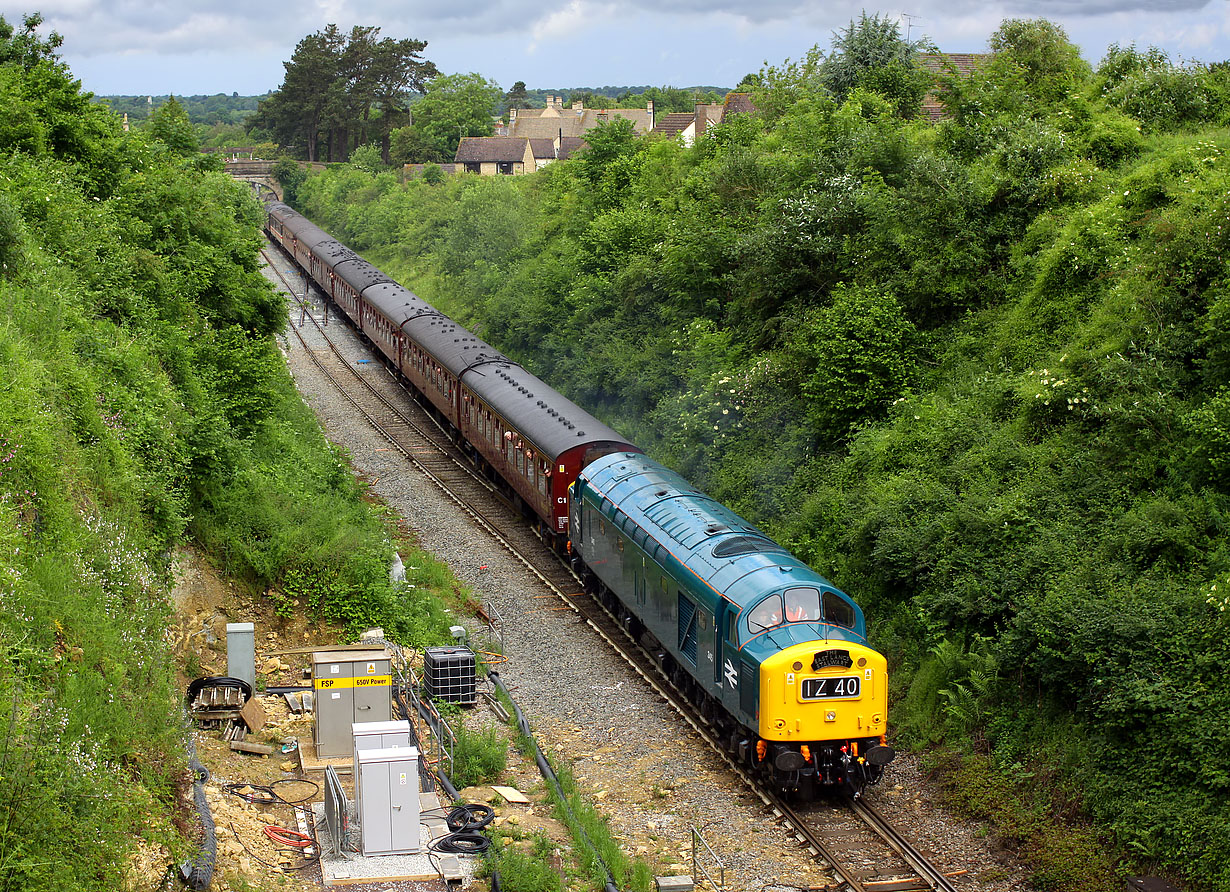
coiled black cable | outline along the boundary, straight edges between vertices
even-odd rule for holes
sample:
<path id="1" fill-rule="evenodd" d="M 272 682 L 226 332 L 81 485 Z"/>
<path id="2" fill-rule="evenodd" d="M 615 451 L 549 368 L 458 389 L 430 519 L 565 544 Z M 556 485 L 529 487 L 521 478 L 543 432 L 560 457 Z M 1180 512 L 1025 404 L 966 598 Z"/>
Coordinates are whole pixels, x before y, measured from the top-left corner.
<path id="1" fill-rule="evenodd" d="M 491 840 L 480 831 L 489 825 L 494 817 L 494 810 L 485 803 L 462 804 L 452 809 L 445 818 L 446 824 L 452 832 L 432 844 L 431 848 L 436 851 L 457 854 L 482 854 L 491 848 Z"/>
<path id="2" fill-rule="evenodd" d="M 453 808 L 446 817 L 446 823 L 451 831 L 477 830 L 485 827 L 490 824 L 494 817 L 494 810 L 488 805 L 480 803 L 458 805 Z"/>

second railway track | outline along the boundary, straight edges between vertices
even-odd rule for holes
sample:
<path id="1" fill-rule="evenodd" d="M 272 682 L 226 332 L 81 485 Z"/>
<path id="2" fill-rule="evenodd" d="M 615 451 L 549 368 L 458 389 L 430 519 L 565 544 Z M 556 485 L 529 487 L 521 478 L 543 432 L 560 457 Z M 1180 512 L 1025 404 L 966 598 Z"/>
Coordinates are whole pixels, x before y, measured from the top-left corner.
<path id="1" fill-rule="evenodd" d="M 275 245 L 262 252 L 266 261 L 301 308 L 300 325 L 290 327 L 308 357 L 339 393 L 410 463 L 604 639 L 710 746 L 727 765 L 790 829 L 795 838 L 832 871 L 832 882 L 820 888 L 847 888 L 855 892 L 921 892 L 928 889 L 957 892 L 948 877 L 873 808 L 862 801 L 835 802 L 838 818 L 824 814 L 824 804 L 799 809 L 763 787 L 714 739 L 705 720 L 675 691 L 652 656 L 628 636 L 618 620 L 595 600 L 582 592 L 580 582 L 524 521 L 522 515 L 483 475 L 439 424 L 389 372 L 374 350 L 357 363 L 344 355 L 317 316 L 329 313 L 329 303 L 309 288 L 301 296 L 280 267 L 290 263 Z"/>

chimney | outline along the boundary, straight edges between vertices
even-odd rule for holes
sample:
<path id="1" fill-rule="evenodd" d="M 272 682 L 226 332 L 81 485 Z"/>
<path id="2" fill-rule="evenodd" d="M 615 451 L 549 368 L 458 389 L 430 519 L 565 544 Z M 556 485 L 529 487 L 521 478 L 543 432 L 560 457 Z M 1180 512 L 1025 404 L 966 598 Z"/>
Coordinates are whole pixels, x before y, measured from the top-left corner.
<path id="1" fill-rule="evenodd" d="M 517 109 L 514 107 L 508 109 L 509 115 L 509 123 L 510 127 L 515 123 L 517 115 Z"/>
<path id="2" fill-rule="evenodd" d="M 699 140 L 705 133 L 707 126 L 707 105 L 698 102 L 695 106 L 695 138 Z"/>
<path id="3" fill-rule="evenodd" d="M 654 115 L 654 103 L 652 99 L 647 100 L 647 110 L 649 121 L 649 129 L 652 130 L 655 124 Z"/>
<path id="4" fill-rule="evenodd" d="M 583 114 L 584 108 L 582 100 L 577 100 L 572 103 L 572 107 L 575 113 L 579 116 Z"/>

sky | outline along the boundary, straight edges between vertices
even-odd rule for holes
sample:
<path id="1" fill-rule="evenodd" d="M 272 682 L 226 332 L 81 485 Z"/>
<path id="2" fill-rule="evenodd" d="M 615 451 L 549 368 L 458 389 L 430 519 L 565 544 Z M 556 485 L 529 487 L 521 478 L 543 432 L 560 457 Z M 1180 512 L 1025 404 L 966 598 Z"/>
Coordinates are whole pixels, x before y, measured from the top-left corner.
<path id="1" fill-rule="evenodd" d="M 911 38 L 926 36 L 945 52 L 981 52 L 1003 19 L 1044 17 L 1061 25 L 1088 61 L 1096 66 L 1111 44 L 1161 47 L 1173 61 L 1217 62 L 1230 59 L 1230 0 L 907 0 L 900 6 L 878 8 L 816 0 L 354 0 L 275 3 L 231 0 L 227 3 L 175 0 L 29 0 L 28 6 L 0 0 L 0 14 L 13 25 L 35 10 L 65 39 L 59 53 L 86 89 L 100 95 L 262 94 L 281 86 L 285 62 L 300 39 L 332 22 L 347 31 L 355 24 L 379 26 L 381 37 L 426 39 L 425 57 L 445 73 L 476 72 L 507 89 L 520 79 L 532 89 L 640 85 L 734 87 L 747 73 L 802 57 L 813 45 L 828 50 L 833 34 L 864 11 L 898 18 Z"/>

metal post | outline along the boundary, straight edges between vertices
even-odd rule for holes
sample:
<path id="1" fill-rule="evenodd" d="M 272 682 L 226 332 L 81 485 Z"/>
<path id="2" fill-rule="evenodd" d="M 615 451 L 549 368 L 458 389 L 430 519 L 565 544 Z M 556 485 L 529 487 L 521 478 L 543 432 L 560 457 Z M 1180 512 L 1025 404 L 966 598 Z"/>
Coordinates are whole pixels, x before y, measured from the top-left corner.
<path id="1" fill-rule="evenodd" d="M 249 684 L 255 691 L 254 623 L 227 623 L 227 672 L 230 677 L 241 679 Z"/>
<path id="2" fill-rule="evenodd" d="M 692 876 L 696 876 L 698 870 L 713 887 L 720 892 L 725 888 L 725 864 L 716 854 L 694 825 L 691 829 L 692 839 Z M 697 849 L 698 843 L 703 846 L 705 850 L 718 868 L 719 878 L 716 882 L 705 867 L 697 862 Z"/>

